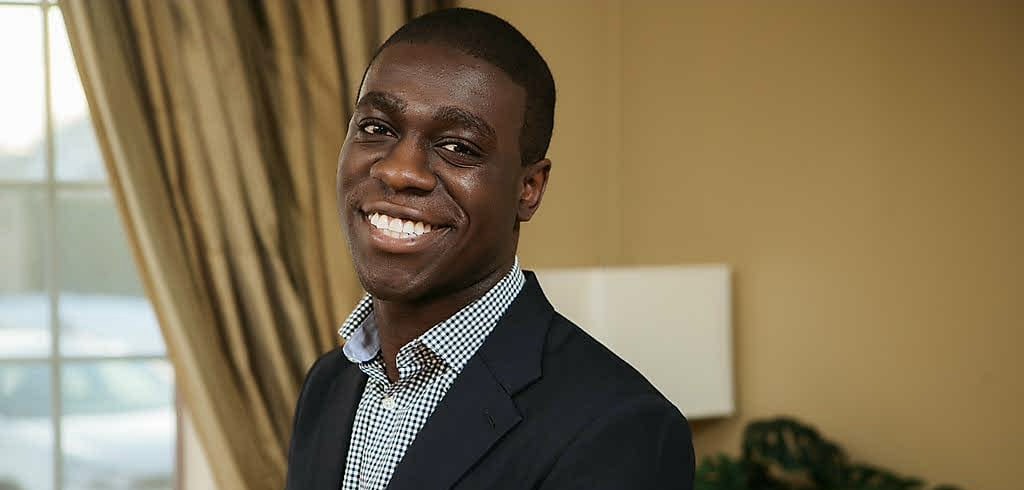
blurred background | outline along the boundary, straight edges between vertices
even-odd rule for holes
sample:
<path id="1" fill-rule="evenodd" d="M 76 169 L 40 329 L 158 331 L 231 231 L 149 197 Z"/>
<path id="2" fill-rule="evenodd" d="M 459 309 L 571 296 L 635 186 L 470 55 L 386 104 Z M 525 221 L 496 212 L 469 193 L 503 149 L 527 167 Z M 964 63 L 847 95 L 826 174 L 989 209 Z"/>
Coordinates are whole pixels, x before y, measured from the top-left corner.
<path id="1" fill-rule="evenodd" d="M 1024 363 L 1016 351 L 1024 344 L 1024 138 L 1024 9 L 1019 2 L 896 2 L 526 1 L 458 2 L 503 16 L 534 42 L 553 70 L 558 90 L 551 182 L 540 214 L 525 227 L 519 254 L 526 269 L 722 263 L 731 266 L 734 414 L 693 422 L 697 457 L 738 453 L 747 423 L 784 414 L 809 423 L 845 448 L 851 458 L 928 480 L 975 489 L 1018 488 L 1017 455 L 1024 453 Z M 335 345 L 334 330 L 359 295 L 334 212 L 334 168 L 355 86 L 374 48 L 407 18 L 449 3 L 407 1 L 265 2 L 0 2 L 0 410 L 0 490 L 281 488 L 291 412 L 304 373 L 316 356 Z"/>
<path id="2" fill-rule="evenodd" d="M 625 2 L 547 3 L 484 1 L 469 4 L 503 15 L 534 41 L 552 66 L 559 89 L 551 186 L 539 217 L 525 229 L 521 256 L 530 266 L 666 264 L 720 262 L 733 266 L 736 417 L 697 424 L 694 437 L 698 456 L 738 450 L 744 423 L 756 418 L 790 413 L 818 427 L 859 459 L 930 480 L 973 488 L 1006 489 L 1019 487 L 1015 456 L 1024 450 L 1024 422 L 1016 414 L 1024 404 L 1024 362 L 1016 351 L 1024 342 L 1024 100 L 1024 10 L 1019 2 Z"/>

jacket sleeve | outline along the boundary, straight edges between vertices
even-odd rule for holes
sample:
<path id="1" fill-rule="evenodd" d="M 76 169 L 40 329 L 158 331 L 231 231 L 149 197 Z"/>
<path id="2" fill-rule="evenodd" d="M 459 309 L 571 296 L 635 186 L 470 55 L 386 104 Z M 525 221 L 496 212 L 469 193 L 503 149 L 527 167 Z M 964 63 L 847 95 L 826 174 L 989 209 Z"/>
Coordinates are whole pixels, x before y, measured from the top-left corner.
<path id="1" fill-rule="evenodd" d="M 662 490 L 692 490 L 694 483 L 694 455 L 690 430 L 687 421 L 675 407 L 663 399 L 648 399 L 625 404 L 610 411 L 584 428 L 567 447 L 541 485 L 541 490 Z"/>

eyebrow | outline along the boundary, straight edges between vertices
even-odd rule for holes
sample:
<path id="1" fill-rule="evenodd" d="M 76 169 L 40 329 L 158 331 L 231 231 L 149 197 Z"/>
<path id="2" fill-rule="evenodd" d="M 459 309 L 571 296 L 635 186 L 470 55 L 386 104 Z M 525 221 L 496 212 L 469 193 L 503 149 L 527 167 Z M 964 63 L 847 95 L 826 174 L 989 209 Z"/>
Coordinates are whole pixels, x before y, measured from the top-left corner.
<path id="1" fill-rule="evenodd" d="M 371 107 L 390 115 L 398 114 L 403 112 L 407 106 L 406 101 L 392 94 L 383 92 L 368 92 L 362 96 L 356 105 L 357 108 L 366 107 Z"/>
<path id="2" fill-rule="evenodd" d="M 467 127 L 479 133 L 483 136 L 492 140 L 496 140 L 496 132 L 492 126 L 483 119 L 463 109 L 452 106 L 445 106 L 438 109 L 434 115 L 434 119 L 453 126 L 457 125 Z"/>

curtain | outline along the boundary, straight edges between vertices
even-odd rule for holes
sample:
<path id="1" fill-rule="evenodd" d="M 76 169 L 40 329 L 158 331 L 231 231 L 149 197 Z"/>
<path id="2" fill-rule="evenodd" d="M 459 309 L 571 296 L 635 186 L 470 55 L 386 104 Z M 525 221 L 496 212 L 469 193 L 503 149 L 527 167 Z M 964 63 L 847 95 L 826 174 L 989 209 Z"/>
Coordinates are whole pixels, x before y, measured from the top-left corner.
<path id="1" fill-rule="evenodd" d="M 304 1 L 180 0 L 176 1 L 64 0 L 60 3 L 115 198 L 145 287 L 160 322 L 181 397 L 188 408 L 220 489 L 277 489 L 283 486 L 291 418 L 303 375 L 317 356 L 336 345 L 335 330 L 360 294 L 335 211 L 335 167 L 356 90 L 373 49 L 406 20 L 441 5 L 425 1 Z"/>

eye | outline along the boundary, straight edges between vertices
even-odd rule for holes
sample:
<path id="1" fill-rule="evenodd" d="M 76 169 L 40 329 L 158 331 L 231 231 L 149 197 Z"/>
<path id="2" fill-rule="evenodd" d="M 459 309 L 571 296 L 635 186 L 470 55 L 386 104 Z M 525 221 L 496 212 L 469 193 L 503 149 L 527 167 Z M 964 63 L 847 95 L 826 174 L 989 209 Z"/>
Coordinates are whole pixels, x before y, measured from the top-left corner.
<path id="1" fill-rule="evenodd" d="M 366 122 L 359 126 L 361 131 L 365 133 L 373 135 L 390 136 L 395 136 L 395 133 L 391 129 L 384 125 L 379 123 L 373 122 Z"/>
<path id="2" fill-rule="evenodd" d="M 481 155 L 469 146 L 468 145 L 456 142 L 449 142 L 441 145 L 439 147 L 448 151 L 462 155 L 471 156 L 475 157 Z"/>

